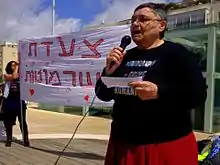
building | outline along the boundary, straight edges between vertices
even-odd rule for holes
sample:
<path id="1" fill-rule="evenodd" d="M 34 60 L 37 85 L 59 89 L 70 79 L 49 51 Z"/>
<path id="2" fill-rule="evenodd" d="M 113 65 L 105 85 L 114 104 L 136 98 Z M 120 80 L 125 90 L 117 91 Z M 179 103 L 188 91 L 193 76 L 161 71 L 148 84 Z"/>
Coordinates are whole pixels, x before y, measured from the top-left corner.
<path id="1" fill-rule="evenodd" d="M 220 20 L 220 1 L 216 1 L 214 2 L 210 2 L 202 4 L 194 5 L 190 6 L 184 7 L 174 10 L 170 10 L 170 11 L 168 14 L 168 29 L 171 30 L 175 29 L 186 28 L 203 25 L 214 23 Z"/>
<path id="2" fill-rule="evenodd" d="M 18 56 L 17 45 L 16 43 L 4 42 L 5 43 L 0 43 L 0 74 L 1 76 L 3 72 L 4 74 L 4 70 L 8 62 L 12 60 L 16 60 L 16 61 L 18 60 Z"/>

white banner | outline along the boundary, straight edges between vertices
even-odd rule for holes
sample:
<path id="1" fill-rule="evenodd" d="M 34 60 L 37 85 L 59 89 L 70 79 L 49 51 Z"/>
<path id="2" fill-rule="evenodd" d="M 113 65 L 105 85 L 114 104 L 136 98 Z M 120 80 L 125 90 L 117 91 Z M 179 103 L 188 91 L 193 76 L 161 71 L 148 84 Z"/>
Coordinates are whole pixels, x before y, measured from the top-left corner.
<path id="1" fill-rule="evenodd" d="M 97 78 L 99 78 L 103 68 L 105 65 L 105 60 L 106 56 L 113 47 L 120 45 L 121 39 L 124 35 L 130 35 L 129 28 L 126 24 L 126 26 L 108 27 L 108 28 L 76 32 L 59 36 L 53 36 L 20 40 L 19 45 L 20 73 L 21 75 L 21 98 L 24 100 L 43 103 L 64 105 L 71 106 L 81 106 L 90 105 L 91 102 L 95 94 L 94 92 L 94 88 Z M 96 98 L 94 105 L 98 105 L 103 106 L 112 105 L 112 102 L 108 103 L 103 102 Z M 132 43 L 128 48 L 135 46 Z"/>

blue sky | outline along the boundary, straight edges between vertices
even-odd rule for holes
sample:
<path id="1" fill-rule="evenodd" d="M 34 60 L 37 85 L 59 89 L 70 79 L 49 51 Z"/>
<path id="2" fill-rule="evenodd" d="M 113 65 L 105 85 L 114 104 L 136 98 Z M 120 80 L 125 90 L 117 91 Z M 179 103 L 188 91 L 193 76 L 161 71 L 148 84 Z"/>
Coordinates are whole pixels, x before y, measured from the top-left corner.
<path id="1" fill-rule="evenodd" d="M 56 13 L 59 18 L 80 18 L 83 24 L 87 24 L 94 21 L 97 16 L 97 15 L 104 19 L 104 18 L 108 17 L 106 12 L 112 8 L 115 9 L 112 13 L 112 14 L 116 16 L 121 17 L 120 14 L 123 15 L 128 15 L 130 14 L 125 14 L 121 12 L 124 9 L 126 9 L 122 12 L 126 12 L 130 13 L 131 12 L 126 10 L 129 6 L 133 7 L 128 10 L 132 10 L 133 8 L 134 7 L 144 2 L 164 2 L 169 0 L 56 0 Z M 52 5 L 51 4 L 52 0 L 46 0 L 44 4 L 46 6 Z M 103 12 L 105 16 L 100 16 Z M 121 8 L 117 8 L 117 6 L 121 6 Z M 173 0 L 173 2 L 175 1 L 179 1 L 177 0 Z M 115 15 L 115 11 L 117 14 L 119 15 Z M 111 16 L 111 12 L 112 11 L 108 12 L 110 13 Z M 107 19 L 108 21 L 112 19 Z"/>
<path id="2" fill-rule="evenodd" d="M 164 3 L 166 0 L 56 0 L 56 15 L 55 30 L 55 34 L 68 33 L 80 30 L 82 27 L 91 25 L 92 24 L 100 24 L 104 19 L 105 23 L 118 21 L 130 18 L 135 7 L 140 4 L 144 2 L 149 2 Z M 15 6 L 15 0 L 1 0 L 0 11 L 1 11 L 0 20 L 1 24 L 0 39 L 4 41 L 16 41 L 21 38 L 38 37 L 47 35 L 51 35 L 52 27 L 52 21 L 51 8 L 52 0 L 20 0 Z"/>
<path id="3" fill-rule="evenodd" d="M 60 18 L 68 18 L 70 17 L 77 18 L 81 19 L 83 24 L 87 24 L 93 20 L 95 16 L 105 10 L 107 6 L 106 7 L 106 3 L 104 5 L 104 2 L 110 3 L 109 2 L 111 1 L 105 0 L 107 1 L 99 0 L 56 0 L 56 8 L 55 6 L 56 11 L 56 15 Z M 53 0 L 48 0 L 46 1 L 45 1 L 44 5 L 47 6 L 51 5 L 51 1 Z"/>

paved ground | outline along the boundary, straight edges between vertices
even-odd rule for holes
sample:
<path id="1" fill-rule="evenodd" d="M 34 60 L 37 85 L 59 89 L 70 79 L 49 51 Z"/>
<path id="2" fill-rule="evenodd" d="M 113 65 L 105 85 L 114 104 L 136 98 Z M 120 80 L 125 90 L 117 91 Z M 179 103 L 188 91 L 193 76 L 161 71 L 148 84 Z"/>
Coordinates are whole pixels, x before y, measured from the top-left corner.
<path id="1" fill-rule="evenodd" d="M 13 143 L 12 148 L 5 148 L 3 144 L 0 144 L 0 164 L 7 165 L 54 165 L 58 156 L 66 144 L 68 140 L 66 139 L 32 139 L 30 148 L 23 147 L 20 143 Z M 106 149 L 107 141 L 99 140 L 82 140 L 77 139 L 72 142 L 63 155 L 60 159 L 57 165 L 103 165 L 105 153 Z"/>
<path id="2" fill-rule="evenodd" d="M 27 118 L 29 126 L 30 134 L 68 134 L 72 133 L 79 121 L 81 120 L 82 116 L 79 116 L 66 114 L 54 112 L 40 110 L 32 108 L 29 108 L 27 112 Z M 86 117 L 79 129 L 77 133 L 96 134 L 101 134 L 108 135 L 109 133 L 111 120 L 103 118 L 93 117 Z M 20 133 L 19 129 L 15 129 L 15 134 L 16 134 Z M 19 127 L 14 126 L 17 128 Z"/>
<path id="3" fill-rule="evenodd" d="M 82 116 L 79 116 L 47 111 L 40 110 L 33 108 L 29 108 L 27 112 L 27 118 L 29 127 L 31 143 L 31 148 L 26 148 L 19 144 L 21 137 L 20 130 L 17 124 L 14 128 L 14 137 L 18 139 L 12 146 L 11 148 L 5 148 L 3 143 L 0 143 L 0 164 L 13 165 L 53 165 L 56 159 L 68 141 L 76 127 L 78 123 L 82 118 Z M 111 120 L 103 118 L 93 117 L 86 117 L 79 129 L 75 138 L 70 144 L 60 160 L 58 165 L 101 165 L 103 164 L 106 148 L 109 135 L 110 127 Z"/>
<path id="4" fill-rule="evenodd" d="M 71 136 L 73 131 L 80 120 L 83 116 L 78 116 L 47 111 L 37 110 L 33 108 L 29 108 L 27 116 L 28 121 L 29 125 L 31 144 L 32 148 L 26 148 L 14 142 L 11 148 L 5 148 L 3 143 L 0 143 L 0 164 L 13 165 L 53 165 L 57 157 Z M 59 165 L 102 165 L 104 159 L 110 127 L 111 120 L 109 119 L 94 117 L 86 117 L 86 118 L 80 127 L 77 133 L 76 138 L 70 144 L 70 145 L 63 155 L 65 156 L 60 159 Z M 16 125 L 14 131 L 14 135 L 18 140 L 21 139 L 20 131 Z M 196 133 L 197 139 L 207 138 L 209 134 L 200 133 Z"/>

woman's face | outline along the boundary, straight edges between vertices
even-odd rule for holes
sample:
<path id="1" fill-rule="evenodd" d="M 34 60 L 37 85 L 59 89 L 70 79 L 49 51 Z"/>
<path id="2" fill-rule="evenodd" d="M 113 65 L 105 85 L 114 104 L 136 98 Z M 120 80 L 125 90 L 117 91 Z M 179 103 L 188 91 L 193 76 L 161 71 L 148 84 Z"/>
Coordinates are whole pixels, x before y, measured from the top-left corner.
<path id="1" fill-rule="evenodd" d="M 146 7 L 136 11 L 133 15 L 131 19 L 132 23 L 130 28 L 133 41 L 139 46 L 144 46 L 146 42 L 155 38 L 159 38 L 160 33 L 166 28 L 166 21 L 162 20 L 160 16 L 153 10 L 147 7 Z"/>
<path id="2" fill-rule="evenodd" d="M 11 66 L 12 71 L 14 71 L 16 69 L 17 65 L 14 61 Z"/>

